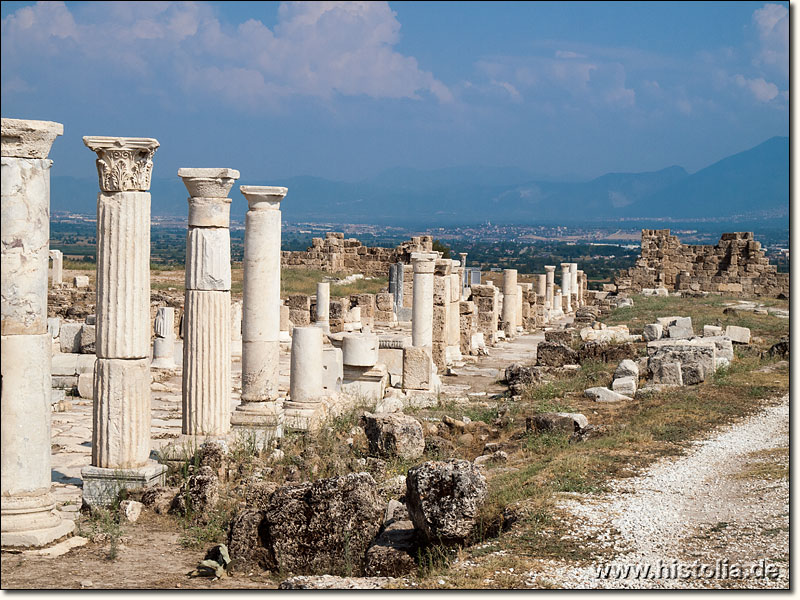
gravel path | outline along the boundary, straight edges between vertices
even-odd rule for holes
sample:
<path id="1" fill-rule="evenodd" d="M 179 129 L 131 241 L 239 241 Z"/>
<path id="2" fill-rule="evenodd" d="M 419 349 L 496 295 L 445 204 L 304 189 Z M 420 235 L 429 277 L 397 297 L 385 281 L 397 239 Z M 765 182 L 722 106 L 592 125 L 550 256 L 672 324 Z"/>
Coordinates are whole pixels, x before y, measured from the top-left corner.
<path id="1" fill-rule="evenodd" d="M 789 399 L 788 394 L 760 412 L 721 431 L 709 439 L 698 442 L 687 456 L 660 460 L 641 476 L 615 481 L 609 494 L 565 500 L 562 505 L 574 515 L 573 529 L 575 537 L 601 541 L 611 552 L 604 566 L 648 565 L 668 565 L 662 576 L 598 578 L 597 565 L 587 568 L 554 565 L 538 575 L 559 587 L 664 588 L 706 588 L 711 587 L 788 588 L 788 560 L 789 488 L 787 479 L 762 478 L 742 473 L 767 460 L 788 462 L 789 422 Z M 736 564 L 752 567 L 763 561 L 781 571 L 776 579 L 752 576 L 736 581 L 729 566 Z M 712 568 L 721 573 L 725 567 L 732 576 L 723 581 L 710 575 Z M 697 564 L 706 564 L 705 577 L 697 575 Z"/>

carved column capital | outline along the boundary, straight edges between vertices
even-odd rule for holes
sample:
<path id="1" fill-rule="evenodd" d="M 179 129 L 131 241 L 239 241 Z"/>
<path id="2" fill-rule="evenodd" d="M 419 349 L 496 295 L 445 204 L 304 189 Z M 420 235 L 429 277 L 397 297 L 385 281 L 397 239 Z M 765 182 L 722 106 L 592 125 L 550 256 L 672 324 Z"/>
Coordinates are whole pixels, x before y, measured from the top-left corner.
<path id="1" fill-rule="evenodd" d="M 98 154 L 97 164 L 100 189 L 104 192 L 139 191 L 149 191 L 153 164 L 152 157 L 160 144 L 156 139 L 148 138 L 133 138 L 94 136 L 86 136 L 82 139 L 87 147 Z"/>

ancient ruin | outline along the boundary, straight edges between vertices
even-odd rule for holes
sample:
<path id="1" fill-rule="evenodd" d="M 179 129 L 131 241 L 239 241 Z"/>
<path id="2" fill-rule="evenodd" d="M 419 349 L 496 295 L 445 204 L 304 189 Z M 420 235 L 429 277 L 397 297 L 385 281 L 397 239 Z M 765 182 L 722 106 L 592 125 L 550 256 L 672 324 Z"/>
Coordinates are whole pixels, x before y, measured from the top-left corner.
<path id="1" fill-rule="evenodd" d="M 752 232 L 723 233 L 718 244 L 694 246 L 681 244 L 677 237 L 670 235 L 670 229 L 658 230 L 643 229 L 641 239 L 641 254 L 634 267 L 621 271 L 615 278 L 616 290 L 621 293 L 638 293 L 645 289 L 665 288 L 669 291 L 710 292 L 748 296 L 789 296 L 789 273 L 777 273 L 777 267 L 769 263 L 759 242 L 754 239 Z"/>

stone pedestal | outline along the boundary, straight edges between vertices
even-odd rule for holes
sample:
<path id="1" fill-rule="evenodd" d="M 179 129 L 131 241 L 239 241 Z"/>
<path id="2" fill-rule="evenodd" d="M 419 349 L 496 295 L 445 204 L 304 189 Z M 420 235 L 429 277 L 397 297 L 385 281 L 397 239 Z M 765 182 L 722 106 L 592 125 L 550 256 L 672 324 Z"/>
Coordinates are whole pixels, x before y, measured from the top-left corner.
<path id="1" fill-rule="evenodd" d="M 151 368 L 170 369 L 176 368 L 174 357 L 174 308 L 170 307 L 158 307 L 154 324 L 155 338 L 153 344 L 153 359 L 151 363 Z"/>
<path id="2" fill-rule="evenodd" d="M 150 298 L 150 179 L 153 165 L 152 158 L 159 144 L 154 138 L 83 137 L 84 144 L 96 153 L 100 192 L 98 196 L 97 235 L 96 363 L 95 367 L 92 454 L 91 467 L 82 470 L 84 502 L 91 506 L 108 504 L 114 500 L 107 495 L 110 488 L 117 493 L 124 489 L 139 486 L 143 477 L 150 483 L 163 483 L 166 467 L 150 461 Z M 122 475 L 122 471 L 141 474 L 140 478 Z"/>
<path id="3" fill-rule="evenodd" d="M 230 428 L 231 380 L 231 281 L 229 215 L 231 200 L 227 195 L 239 175 L 238 171 L 225 168 L 180 168 L 178 173 L 190 194 L 186 262 L 186 284 L 184 314 L 184 342 L 182 400 L 182 434 L 204 438 L 226 436 Z"/>
<path id="4" fill-rule="evenodd" d="M 517 269 L 505 269 L 503 273 L 503 302 L 501 322 L 501 326 L 506 336 L 506 339 L 511 339 L 516 336 L 517 316 Z"/>
<path id="5" fill-rule="evenodd" d="M 323 333 L 319 327 L 295 327 L 292 337 L 290 381 L 290 399 L 284 403 L 284 420 L 287 427 L 305 430 L 313 430 L 319 427 L 326 414 L 323 380 Z"/>
<path id="6" fill-rule="evenodd" d="M 561 283 L 561 291 L 564 302 L 564 312 L 571 312 L 572 309 L 571 304 L 571 284 L 570 263 L 561 263 L 562 274 Z"/>
<path id="7" fill-rule="evenodd" d="M 280 312 L 285 308 L 288 332 L 288 307 L 282 307 L 280 296 L 280 268 L 281 218 L 280 204 L 288 192 L 287 188 L 268 186 L 241 186 L 240 190 L 248 202 L 245 225 L 243 309 L 242 401 L 231 417 L 232 427 L 254 429 L 267 441 L 281 437 L 283 432 L 283 402 L 279 394 L 279 361 L 282 317 Z"/>

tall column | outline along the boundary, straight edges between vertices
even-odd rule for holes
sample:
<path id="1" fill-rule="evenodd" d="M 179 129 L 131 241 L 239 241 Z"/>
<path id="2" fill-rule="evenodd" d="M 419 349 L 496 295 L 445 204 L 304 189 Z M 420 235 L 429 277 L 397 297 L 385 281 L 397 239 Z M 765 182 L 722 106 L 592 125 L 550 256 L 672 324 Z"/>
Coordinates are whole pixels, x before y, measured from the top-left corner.
<path id="1" fill-rule="evenodd" d="M 290 376 L 290 399 L 285 402 L 285 422 L 288 427 L 305 430 L 314 430 L 319 426 L 325 415 L 323 380 L 323 333 L 320 327 L 295 327 L 292 336 Z"/>
<path id="2" fill-rule="evenodd" d="M 278 393 L 281 313 L 280 287 L 281 283 L 281 203 L 288 191 L 286 187 L 241 185 L 239 189 L 248 202 L 245 224 L 243 290 L 243 308 L 242 401 L 230 418 L 234 428 L 254 428 L 263 443 L 281 437 L 283 432 L 283 401 Z"/>
<path id="3" fill-rule="evenodd" d="M 225 168 L 180 168 L 178 173 L 190 195 L 187 237 L 182 398 L 182 433 L 187 436 L 214 437 L 226 436 L 230 428 L 231 380 L 231 272 L 229 219 L 231 200 L 227 196 L 239 174 L 237 170 Z"/>
<path id="4" fill-rule="evenodd" d="M 1 322 L 0 365 L 2 384 L 0 463 L 0 486 L 2 490 L 0 509 L 1 543 L 3 547 L 46 545 L 72 532 L 75 522 L 61 519 L 50 491 L 51 487 L 51 340 L 47 330 L 48 261 L 49 257 L 50 168 L 53 162 L 47 158 L 54 139 L 63 133 L 63 125 L 55 122 L 11 119 L 2 118 L 2 197 L 0 221 L 2 244 Z"/>
<path id="5" fill-rule="evenodd" d="M 554 301 L 553 299 L 554 306 L 553 313 L 557 316 L 563 316 L 564 311 L 563 310 L 563 297 L 562 293 L 560 289 L 556 289 L 554 296 Z"/>
<path id="6" fill-rule="evenodd" d="M 63 253 L 58 250 L 50 250 L 49 255 L 52 262 L 52 272 L 51 281 L 54 286 L 60 286 L 63 282 Z"/>
<path id="7" fill-rule="evenodd" d="M 329 324 L 330 300 L 330 283 L 326 282 L 318 282 L 316 290 L 316 322 L 317 326 L 322 328 L 326 333 L 330 331 Z"/>
<path id="8" fill-rule="evenodd" d="M 84 502 L 89 505 L 107 505 L 113 502 L 121 490 L 164 483 L 166 467 L 149 460 L 151 412 L 149 355 L 150 351 L 150 185 L 153 155 L 160 144 L 154 138 L 83 137 L 84 144 L 98 155 L 97 164 L 100 190 L 98 197 L 97 224 L 96 361 L 95 367 L 92 454 L 92 466 L 82 469 Z"/>
<path id="9" fill-rule="evenodd" d="M 545 305 L 546 309 L 550 311 L 555 310 L 554 297 L 554 279 L 555 265 L 545 265 L 546 286 Z"/>
<path id="10" fill-rule="evenodd" d="M 577 274 L 578 276 L 578 290 L 579 306 L 585 306 L 584 290 L 586 278 L 585 280 L 585 274 L 583 270 L 578 270 Z"/>
<path id="11" fill-rule="evenodd" d="M 572 309 L 571 304 L 571 284 L 570 263 L 561 263 L 562 275 L 561 283 L 562 282 L 561 288 L 562 294 L 565 300 L 565 312 L 571 312 Z"/>
<path id="12" fill-rule="evenodd" d="M 505 269 L 503 273 L 503 297 L 502 320 L 502 327 L 508 340 L 516 336 L 517 290 L 517 269 Z"/>
<path id="13" fill-rule="evenodd" d="M 433 253 L 412 253 L 413 273 L 412 337 L 412 347 L 432 347 L 433 302 L 434 272 L 437 255 Z"/>
<path id="14" fill-rule="evenodd" d="M 516 327 L 522 327 L 523 307 L 522 309 L 523 299 L 523 286 L 519 284 L 517 286 L 517 297 L 516 295 L 517 304 L 515 318 L 516 316 Z"/>
<path id="15" fill-rule="evenodd" d="M 577 263 L 570 263 L 570 291 L 572 298 L 573 309 L 577 309 L 579 305 L 578 302 L 578 276 Z"/>

